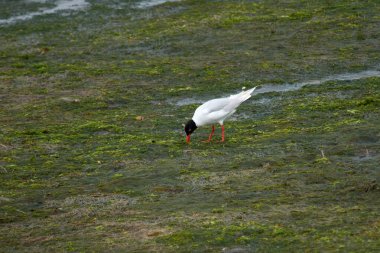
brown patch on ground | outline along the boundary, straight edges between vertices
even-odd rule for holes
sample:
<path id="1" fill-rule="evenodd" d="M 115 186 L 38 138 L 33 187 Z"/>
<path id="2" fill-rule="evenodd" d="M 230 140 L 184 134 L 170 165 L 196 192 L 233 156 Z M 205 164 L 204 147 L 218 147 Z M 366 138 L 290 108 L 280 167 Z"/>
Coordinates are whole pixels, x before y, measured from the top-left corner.
<path id="1" fill-rule="evenodd" d="M 33 237 L 33 236 L 20 239 L 22 240 L 22 243 L 20 244 L 27 246 L 27 245 L 31 245 L 37 243 L 41 243 L 49 241 L 55 238 L 54 237 L 54 236 L 49 235 L 51 236 L 39 236 Z"/>

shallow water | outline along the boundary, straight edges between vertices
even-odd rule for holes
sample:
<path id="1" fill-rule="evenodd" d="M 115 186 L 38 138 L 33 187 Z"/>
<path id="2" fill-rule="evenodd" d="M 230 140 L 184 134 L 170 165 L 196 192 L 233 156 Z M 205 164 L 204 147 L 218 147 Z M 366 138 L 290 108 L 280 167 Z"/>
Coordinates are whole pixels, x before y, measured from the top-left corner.
<path id="1" fill-rule="evenodd" d="M 26 14 L 14 16 L 6 19 L 0 19 L 0 25 L 9 25 L 15 23 L 19 21 L 23 21 L 31 19 L 36 16 L 39 16 L 47 14 L 51 14 L 56 13 L 60 11 L 71 10 L 80 10 L 86 8 L 91 4 L 85 0 L 60 0 L 56 2 L 56 6 L 52 8 L 43 8 L 37 11 L 30 12 Z M 177 2 L 181 0 L 143 0 L 135 5 L 136 8 L 143 9 L 148 8 L 162 4 L 168 2 Z M 45 3 L 49 0 L 25 0 L 26 3 L 31 2 Z"/>
<path id="2" fill-rule="evenodd" d="M 373 77 L 380 77 L 380 70 L 368 70 L 364 71 L 355 73 L 347 73 L 328 76 L 324 78 L 317 80 L 312 80 L 298 83 L 277 85 L 271 84 L 264 85 L 260 87 L 255 90 L 255 94 L 259 94 L 273 92 L 285 92 L 298 90 L 305 86 L 310 85 L 320 85 L 326 82 L 331 81 L 343 81 L 356 80 L 364 78 Z M 189 98 L 184 98 L 173 103 L 178 106 L 183 106 L 193 104 L 201 104 L 209 99 Z"/>
<path id="3" fill-rule="evenodd" d="M 52 8 L 42 9 L 39 11 L 32 12 L 22 15 L 14 16 L 10 18 L 6 19 L 0 19 L 0 25 L 5 25 L 14 23 L 18 21 L 23 21 L 31 19 L 36 16 L 38 16 L 48 14 L 52 14 L 60 11 L 69 10 L 78 10 L 86 8 L 89 4 L 89 3 L 84 0 L 61 0 L 56 2 L 56 6 Z M 37 1 L 31 1 L 29 0 L 29 2 L 39 2 L 43 3 L 47 1 L 41 0 Z"/>
<path id="4" fill-rule="evenodd" d="M 310 85 L 320 85 L 326 82 L 331 81 L 345 81 L 354 80 L 371 77 L 380 77 L 380 71 L 376 70 L 366 70 L 368 71 L 364 71 L 355 73 L 347 73 L 335 75 L 333 75 L 317 80 L 312 80 L 298 83 L 290 84 L 275 85 L 271 84 L 265 85 L 259 88 L 255 91 L 255 94 L 265 93 L 272 92 L 284 92 L 297 90 L 305 86 Z"/>
<path id="5" fill-rule="evenodd" d="M 181 0 L 145 0 L 143 1 L 142 1 L 136 5 L 136 7 L 142 9 L 151 7 L 162 4 L 168 2 L 177 2 Z"/>

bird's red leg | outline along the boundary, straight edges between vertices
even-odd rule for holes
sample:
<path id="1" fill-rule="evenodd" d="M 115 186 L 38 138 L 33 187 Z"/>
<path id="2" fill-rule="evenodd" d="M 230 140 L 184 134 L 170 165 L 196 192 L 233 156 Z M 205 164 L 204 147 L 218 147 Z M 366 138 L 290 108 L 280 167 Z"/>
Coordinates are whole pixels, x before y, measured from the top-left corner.
<path id="1" fill-rule="evenodd" d="M 212 125 L 212 130 L 209 136 L 208 140 L 202 141 L 204 142 L 208 142 L 206 143 L 210 142 L 214 133 L 215 129 L 214 125 Z"/>
<path id="2" fill-rule="evenodd" d="M 222 133 L 222 137 L 221 142 L 224 142 L 225 140 L 224 127 L 224 125 L 221 125 Z"/>

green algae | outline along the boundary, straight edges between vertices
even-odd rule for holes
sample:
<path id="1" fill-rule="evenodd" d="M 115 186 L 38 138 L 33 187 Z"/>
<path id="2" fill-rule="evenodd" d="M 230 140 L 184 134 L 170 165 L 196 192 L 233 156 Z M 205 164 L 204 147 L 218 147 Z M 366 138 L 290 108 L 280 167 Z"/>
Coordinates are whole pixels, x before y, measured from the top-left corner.
<path id="1" fill-rule="evenodd" d="M 226 123 L 226 143 L 200 143 L 208 136 L 210 128 L 197 128 L 190 145 L 186 145 L 182 124 L 191 117 L 197 105 L 177 106 L 169 102 L 188 97 L 206 99 L 233 93 L 245 86 L 292 83 L 322 78 L 333 74 L 377 68 L 379 57 L 379 7 L 375 1 L 286 1 L 239 2 L 221 1 L 182 1 L 158 6 L 148 10 L 112 7 L 110 3 L 90 1 L 93 5 L 84 13 L 73 13 L 70 17 L 52 15 L 0 28 L 0 97 L 2 102 L 0 106 L 0 231 L 1 251 L 8 252 L 85 252 L 89 251 L 136 252 L 219 252 L 224 251 L 271 252 L 275 251 L 376 252 L 379 247 L 379 135 L 380 79 L 376 77 L 352 81 L 332 81 L 290 92 L 261 94 L 242 104 L 237 113 L 248 115 Z M 8 9 L 2 9 L 1 17 L 9 16 Z M 215 139 L 221 138 L 218 127 Z"/>

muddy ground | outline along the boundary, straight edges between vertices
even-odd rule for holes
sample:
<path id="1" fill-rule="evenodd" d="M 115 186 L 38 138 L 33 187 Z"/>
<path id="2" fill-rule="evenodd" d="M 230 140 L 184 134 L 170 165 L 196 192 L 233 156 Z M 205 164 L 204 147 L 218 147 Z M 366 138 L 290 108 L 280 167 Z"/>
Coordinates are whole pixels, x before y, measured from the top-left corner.
<path id="1" fill-rule="evenodd" d="M 54 12 L 47 11 L 57 7 L 55 1 L 0 1 L 0 184 L 0 252 L 330 252 L 377 252 L 380 247 L 380 76 L 380 6 L 378 1 L 178 1 L 151 6 L 137 1 L 85 1 L 84 5 Z M 257 93 L 241 107 L 231 120 L 226 122 L 226 143 L 202 143 L 210 131 L 209 127 L 200 128 L 193 134 L 191 145 L 185 143 L 183 125 L 202 101 L 231 94 L 258 85 Z M 34 17 L 11 21 L 12 18 L 38 12 Z M 216 140 L 220 137 L 220 128 L 216 128 Z"/>

